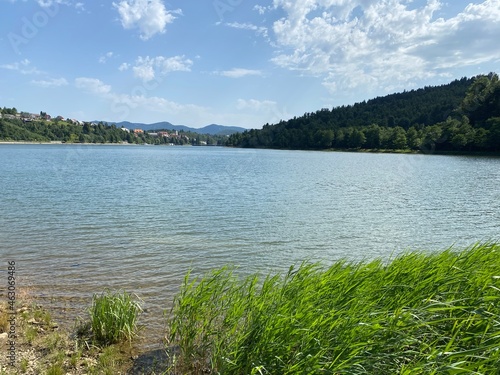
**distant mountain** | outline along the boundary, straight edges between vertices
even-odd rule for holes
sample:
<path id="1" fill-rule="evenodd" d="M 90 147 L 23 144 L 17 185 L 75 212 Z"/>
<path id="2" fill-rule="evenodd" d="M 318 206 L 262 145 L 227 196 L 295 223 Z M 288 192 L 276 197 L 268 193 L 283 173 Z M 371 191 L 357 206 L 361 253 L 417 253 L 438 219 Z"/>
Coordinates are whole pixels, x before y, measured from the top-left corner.
<path id="1" fill-rule="evenodd" d="M 211 124 L 199 129 L 194 129 L 194 131 L 201 134 L 220 135 L 229 135 L 237 133 L 240 133 L 248 129 L 234 126 L 226 126 L 215 124 Z"/>
<path id="2" fill-rule="evenodd" d="M 113 123 L 115 122 L 102 121 L 103 123 L 107 123 L 109 125 L 115 124 L 119 128 L 123 127 L 129 129 L 134 129 L 138 128 L 142 129 L 146 131 L 159 130 L 173 130 L 198 133 L 198 134 L 219 135 L 229 135 L 247 130 L 247 129 L 239 127 L 233 126 L 226 126 L 214 124 L 211 124 L 201 128 L 194 128 L 188 127 L 184 125 L 175 125 L 168 122 L 159 122 L 150 124 L 138 123 L 133 123 L 125 121 Z M 95 122 L 99 122 L 101 121 L 93 121 Z"/>

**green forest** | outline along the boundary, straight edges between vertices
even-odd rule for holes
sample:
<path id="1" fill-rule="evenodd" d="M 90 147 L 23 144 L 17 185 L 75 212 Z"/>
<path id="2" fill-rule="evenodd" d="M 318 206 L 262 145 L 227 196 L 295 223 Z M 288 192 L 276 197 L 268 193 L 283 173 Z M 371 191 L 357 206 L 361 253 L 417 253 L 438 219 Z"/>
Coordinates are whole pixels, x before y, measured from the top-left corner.
<path id="1" fill-rule="evenodd" d="M 187 144 L 198 145 L 204 144 L 209 145 L 221 145 L 226 141 L 227 137 L 180 131 L 167 137 L 145 132 L 136 134 L 123 128 L 119 128 L 114 125 L 101 122 L 97 123 L 81 122 L 68 119 L 61 119 L 57 118 L 48 120 L 45 112 L 41 112 L 37 119 L 32 119 L 27 112 L 18 112 L 16 108 L 5 108 L 0 108 L 0 141 L 52 142 L 73 143 L 119 143 L 142 144 L 152 144 L 157 145 L 166 144 L 183 145 Z"/>
<path id="2" fill-rule="evenodd" d="M 500 152 L 500 84 L 498 75 L 494 73 L 490 74 L 456 80 L 448 84 L 434 87 L 427 87 L 377 98 L 352 105 L 338 107 L 331 109 L 323 109 L 271 125 L 266 123 L 260 131 L 254 129 L 230 136 L 226 145 L 237 147 L 316 150 L 332 149 L 347 150 L 387 150 L 433 152 Z"/>

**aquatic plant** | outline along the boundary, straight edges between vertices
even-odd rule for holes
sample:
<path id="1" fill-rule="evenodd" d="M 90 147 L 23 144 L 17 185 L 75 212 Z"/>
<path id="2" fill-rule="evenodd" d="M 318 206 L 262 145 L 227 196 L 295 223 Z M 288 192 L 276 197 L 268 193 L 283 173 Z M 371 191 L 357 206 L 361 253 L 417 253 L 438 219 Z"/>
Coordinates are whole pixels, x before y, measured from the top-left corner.
<path id="1" fill-rule="evenodd" d="M 137 323 L 138 315 L 142 310 L 139 302 L 126 292 L 114 292 L 106 291 L 101 294 L 93 296 L 92 304 L 89 310 L 91 331 L 95 342 L 103 345 L 107 345 L 119 342 L 123 340 L 131 340 L 136 334 L 138 328 Z"/>
<path id="2" fill-rule="evenodd" d="M 328 267 L 317 264 L 304 263 L 297 267 L 291 267 L 286 275 L 269 276 L 262 280 L 256 275 L 240 279 L 232 268 L 225 267 L 198 279 L 187 275 L 168 318 L 168 333 L 169 345 L 176 348 L 175 368 L 182 373 L 267 374 L 388 374 L 497 373 L 500 366 L 500 245 L 488 243 L 473 246 L 461 251 L 451 248 L 438 253 L 408 252 L 386 263 L 381 260 L 357 263 L 340 261 Z"/>

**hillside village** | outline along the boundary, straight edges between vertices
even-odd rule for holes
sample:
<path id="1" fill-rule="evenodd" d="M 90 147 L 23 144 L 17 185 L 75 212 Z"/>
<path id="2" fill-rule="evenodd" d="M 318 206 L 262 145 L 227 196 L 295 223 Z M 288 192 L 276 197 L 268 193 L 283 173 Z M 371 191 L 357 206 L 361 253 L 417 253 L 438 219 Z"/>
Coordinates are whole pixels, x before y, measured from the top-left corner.
<path id="1" fill-rule="evenodd" d="M 54 117 L 42 111 L 40 113 L 18 112 L 16 108 L 10 108 L 2 107 L 0 111 L 0 140 L 5 141 L 61 142 L 66 143 L 109 143 L 175 145 L 195 145 L 199 146 L 214 145 L 222 145 L 227 137 L 202 134 L 180 130 L 159 129 L 152 131 L 146 131 L 140 128 L 129 129 L 123 126 L 119 128 L 115 125 L 102 122 L 87 122 L 72 118 L 65 118 L 61 115 Z"/>
<path id="2" fill-rule="evenodd" d="M 51 122 L 53 120 L 52 116 L 44 112 L 40 112 L 39 114 L 24 112 L 17 113 L 17 111 L 11 111 L 4 107 L 0 112 L 0 118 L 4 118 L 10 120 L 21 120 L 25 122 L 43 120 Z M 74 119 L 66 119 L 62 116 L 58 116 L 53 119 L 56 121 L 69 121 L 76 124 L 83 126 L 84 122 Z M 11 113 L 2 113 L 5 111 L 9 111 Z"/>

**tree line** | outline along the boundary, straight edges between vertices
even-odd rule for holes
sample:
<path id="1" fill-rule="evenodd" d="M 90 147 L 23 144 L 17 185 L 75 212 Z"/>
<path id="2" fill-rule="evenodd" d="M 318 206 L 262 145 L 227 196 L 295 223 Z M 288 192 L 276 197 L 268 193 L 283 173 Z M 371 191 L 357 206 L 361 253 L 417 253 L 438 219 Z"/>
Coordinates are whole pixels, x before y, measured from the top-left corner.
<path id="1" fill-rule="evenodd" d="M 253 129 L 230 136 L 226 145 L 237 147 L 292 149 L 353 149 L 443 151 L 500 151 L 500 84 L 498 75 L 493 73 L 472 78 L 463 78 L 444 85 L 413 90 L 377 98 L 352 105 L 320 110 L 271 125 L 267 124 L 260 130 Z"/>
<path id="2" fill-rule="evenodd" d="M 17 108 L 4 108 L 0 110 L 1 115 L 13 115 L 8 118 L 4 116 L 0 119 L 0 140 L 9 141 L 48 142 L 79 143 L 120 143 L 161 145 L 166 144 L 183 145 L 187 144 L 198 145 L 223 145 L 228 137 L 223 136 L 200 134 L 180 130 L 177 135 L 171 135 L 167 137 L 159 136 L 146 132 L 137 134 L 109 124 L 101 122 L 95 124 L 86 122 L 82 124 L 68 119 L 64 120 L 54 119 L 50 121 L 44 120 L 31 120 L 27 121 L 20 118 L 10 118 L 18 113 Z"/>

